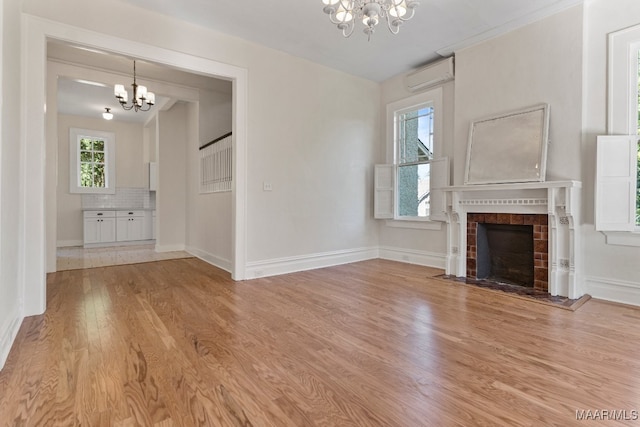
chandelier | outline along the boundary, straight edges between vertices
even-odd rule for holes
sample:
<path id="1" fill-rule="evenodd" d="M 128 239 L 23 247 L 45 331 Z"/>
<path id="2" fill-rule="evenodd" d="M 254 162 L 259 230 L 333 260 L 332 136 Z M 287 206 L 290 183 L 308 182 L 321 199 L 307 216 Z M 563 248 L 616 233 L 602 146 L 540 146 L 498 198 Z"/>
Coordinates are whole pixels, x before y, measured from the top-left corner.
<path id="1" fill-rule="evenodd" d="M 419 1 L 415 0 L 322 0 L 325 6 L 323 11 L 329 15 L 331 22 L 337 25 L 338 29 L 342 30 L 343 36 L 348 38 L 353 33 L 356 20 L 361 20 L 364 25 L 363 33 L 367 34 L 369 41 L 380 19 L 385 19 L 388 29 L 394 34 L 398 34 L 401 24 L 406 21 L 412 18 L 415 12 L 415 8 L 419 5 Z"/>
<path id="2" fill-rule="evenodd" d="M 134 63 L 133 70 L 132 99 L 131 104 L 127 105 L 128 99 L 128 93 L 122 84 L 116 84 L 114 87 L 114 93 L 124 110 L 129 110 L 134 109 L 135 112 L 142 111 L 148 111 L 155 102 L 155 94 L 152 92 L 148 92 L 146 87 L 136 83 L 136 62 L 134 59 L 133 65 Z"/>

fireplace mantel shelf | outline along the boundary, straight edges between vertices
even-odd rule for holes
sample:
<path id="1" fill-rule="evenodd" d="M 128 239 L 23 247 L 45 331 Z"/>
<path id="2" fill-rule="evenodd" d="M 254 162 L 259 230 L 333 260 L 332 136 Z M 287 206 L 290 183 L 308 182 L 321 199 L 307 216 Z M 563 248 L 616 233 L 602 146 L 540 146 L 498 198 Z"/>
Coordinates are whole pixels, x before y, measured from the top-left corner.
<path id="1" fill-rule="evenodd" d="M 447 192 L 472 192 L 485 191 L 508 190 L 528 190 L 556 188 L 581 188 L 583 184 L 579 181 L 547 181 L 543 182 L 510 183 L 492 184 L 485 184 L 456 186 L 452 186 L 441 188 Z"/>

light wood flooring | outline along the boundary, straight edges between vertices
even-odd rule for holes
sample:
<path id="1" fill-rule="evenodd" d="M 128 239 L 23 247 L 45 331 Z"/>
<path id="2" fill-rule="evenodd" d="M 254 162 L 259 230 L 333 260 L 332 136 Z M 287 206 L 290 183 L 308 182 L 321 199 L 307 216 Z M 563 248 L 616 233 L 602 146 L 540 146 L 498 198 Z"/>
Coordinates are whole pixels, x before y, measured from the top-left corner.
<path id="1" fill-rule="evenodd" d="M 346 426 L 594 426 L 639 425 L 640 420 L 576 420 L 576 410 L 620 410 L 630 419 L 640 407 L 640 309 L 592 300 L 574 312 L 523 300 L 489 290 L 432 278 L 441 271 L 412 265 L 376 260 L 244 282 L 232 282 L 228 274 L 194 258 L 139 264 L 58 272 L 48 276 L 47 313 L 25 320 L 0 378 L 0 425 L 17 426 Z"/>
<path id="2" fill-rule="evenodd" d="M 86 248 L 79 246 L 57 248 L 56 259 L 56 267 L 57 271 L 88 268 L 102 267 L 116 265 L 132 264 L 146 262 L 190 257 L 193 256 L 184 251 L 156 252 L 154 244 L 147 244 L 145 245 L 113 246 L 104 247 Z"/>

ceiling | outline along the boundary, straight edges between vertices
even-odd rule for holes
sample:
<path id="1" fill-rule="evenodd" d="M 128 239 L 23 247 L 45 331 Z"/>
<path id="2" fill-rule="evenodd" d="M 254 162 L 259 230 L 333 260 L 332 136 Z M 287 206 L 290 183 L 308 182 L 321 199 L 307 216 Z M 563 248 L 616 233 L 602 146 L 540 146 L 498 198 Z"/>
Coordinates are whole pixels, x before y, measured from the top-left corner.
<path id="1" fill-rule="evenodd" d="M 203 76 L 178 70 L 167 66 L 145 61 L 137 60 L 137 77 L 147 83 L 148 90 L 156 94 L 156 105 L 148 112 L 125 111 L 120 105 L 114 95 L 113 82 L 102 81 L 98 78 L 81 79 L 62 76 L 58 77 L 57 107 L 60 114 L 100 118 L 106 107 L 111 108 L 115 120 L 120 121 L 143 123 L 148 121 L 155 110 L 167 108 L 177 101 L 185 100 L 175 94 L 182 89 L 208 90 L 231 94 L 232 82 Z M 133 58 L 74 45 L 50 39 L 47 45 L 47 55 L 49 59 L 59 63 L 79 66 L 87 70 L 87 74 L 109 75 L 109 79 L 122 84 L 129 90 L 129 99 L 131 99 L 130 85 L 133 81 Z M 168 91 L 169 86 L 174 89 Z"/>
<path id="2" fill-rule="evenodd" d="M 382 21 L 368 42 L 359 21 L 352 37 L 345 39 L 323 10 L 322 0 L 279 0 L 275 2 L 260 0 L 119 0 L 131 5 L 164 14 L 275 49 L 364 78 L 380 82 L 445 56 L 450 56 L 455 51 L 514 29 L 583 2 L 583 0 L 422 0 L 413 18 L 404 24 L 397 35 L 391 34 Z M 144 123 L 152 113 L 125 112 L 118 104 L 113 94 L 113 83 L 95 82 L 99 85 L 88 85 L 73 79 L 60 78 L 58 86 L 58 108 L 60 113 L 99 117 L 106 106 L 112 108 L 115 120 Z M 48 44 L 48 58 L 67 64 L 80 64 L 92 69 L 120 76 L 118 82 L 128 87 L 132 81 L 132 58 L 50 40 Z M 169 82 L 173 85 L 231 93 L 231 83 L 227 81 L 201 76 L 153 63 L 138 61 L 138 76 L 152 82 L 148 84 L 149 90 L 156 93 L 158 109 L 164 104 L 169 105 L 178 100 L 158 91 L 159 82 Z"/>
<path id="3" fill-rule="evenodd" d="M 361 22 L 349 39 L 345 39 L 323 10 L 322 0 L 281 0 L 275 1 L 251 0 L 121 0 L 121 1 L 273 48 L 355 75 L 379 82 L 444 56 L 450 56 L 455 50 L 495 36 L 581 3 L 583 0 L 421 0 L 413 19 L 403 24 L 398 35 L 392 35 L 382 21 L 369 41 L 363 32 Z"/>

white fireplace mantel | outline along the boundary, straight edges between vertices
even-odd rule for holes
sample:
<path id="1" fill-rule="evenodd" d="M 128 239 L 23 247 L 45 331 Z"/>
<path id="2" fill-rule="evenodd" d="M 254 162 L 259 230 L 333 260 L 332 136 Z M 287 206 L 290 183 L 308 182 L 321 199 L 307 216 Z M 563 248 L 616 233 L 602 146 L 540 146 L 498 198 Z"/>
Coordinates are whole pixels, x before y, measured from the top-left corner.
<path id="1" fill-rule="evenodd" d="M 467 213 L 547 214 L 549 218 L 549 294 L 560 295 L 575 299 L 583 295 L 582 289 L 578 276 L 580 259 L 579 252 L 579 233 L 576 227 L 580 224 L 581 190 L 581 181 L 549 181 L 539 182 L 453 186 L 443 188 L 444 193 L 442 209 L 447 215 L 447 242 L 446 273 L 460 277 L 466 277 Z"/>

